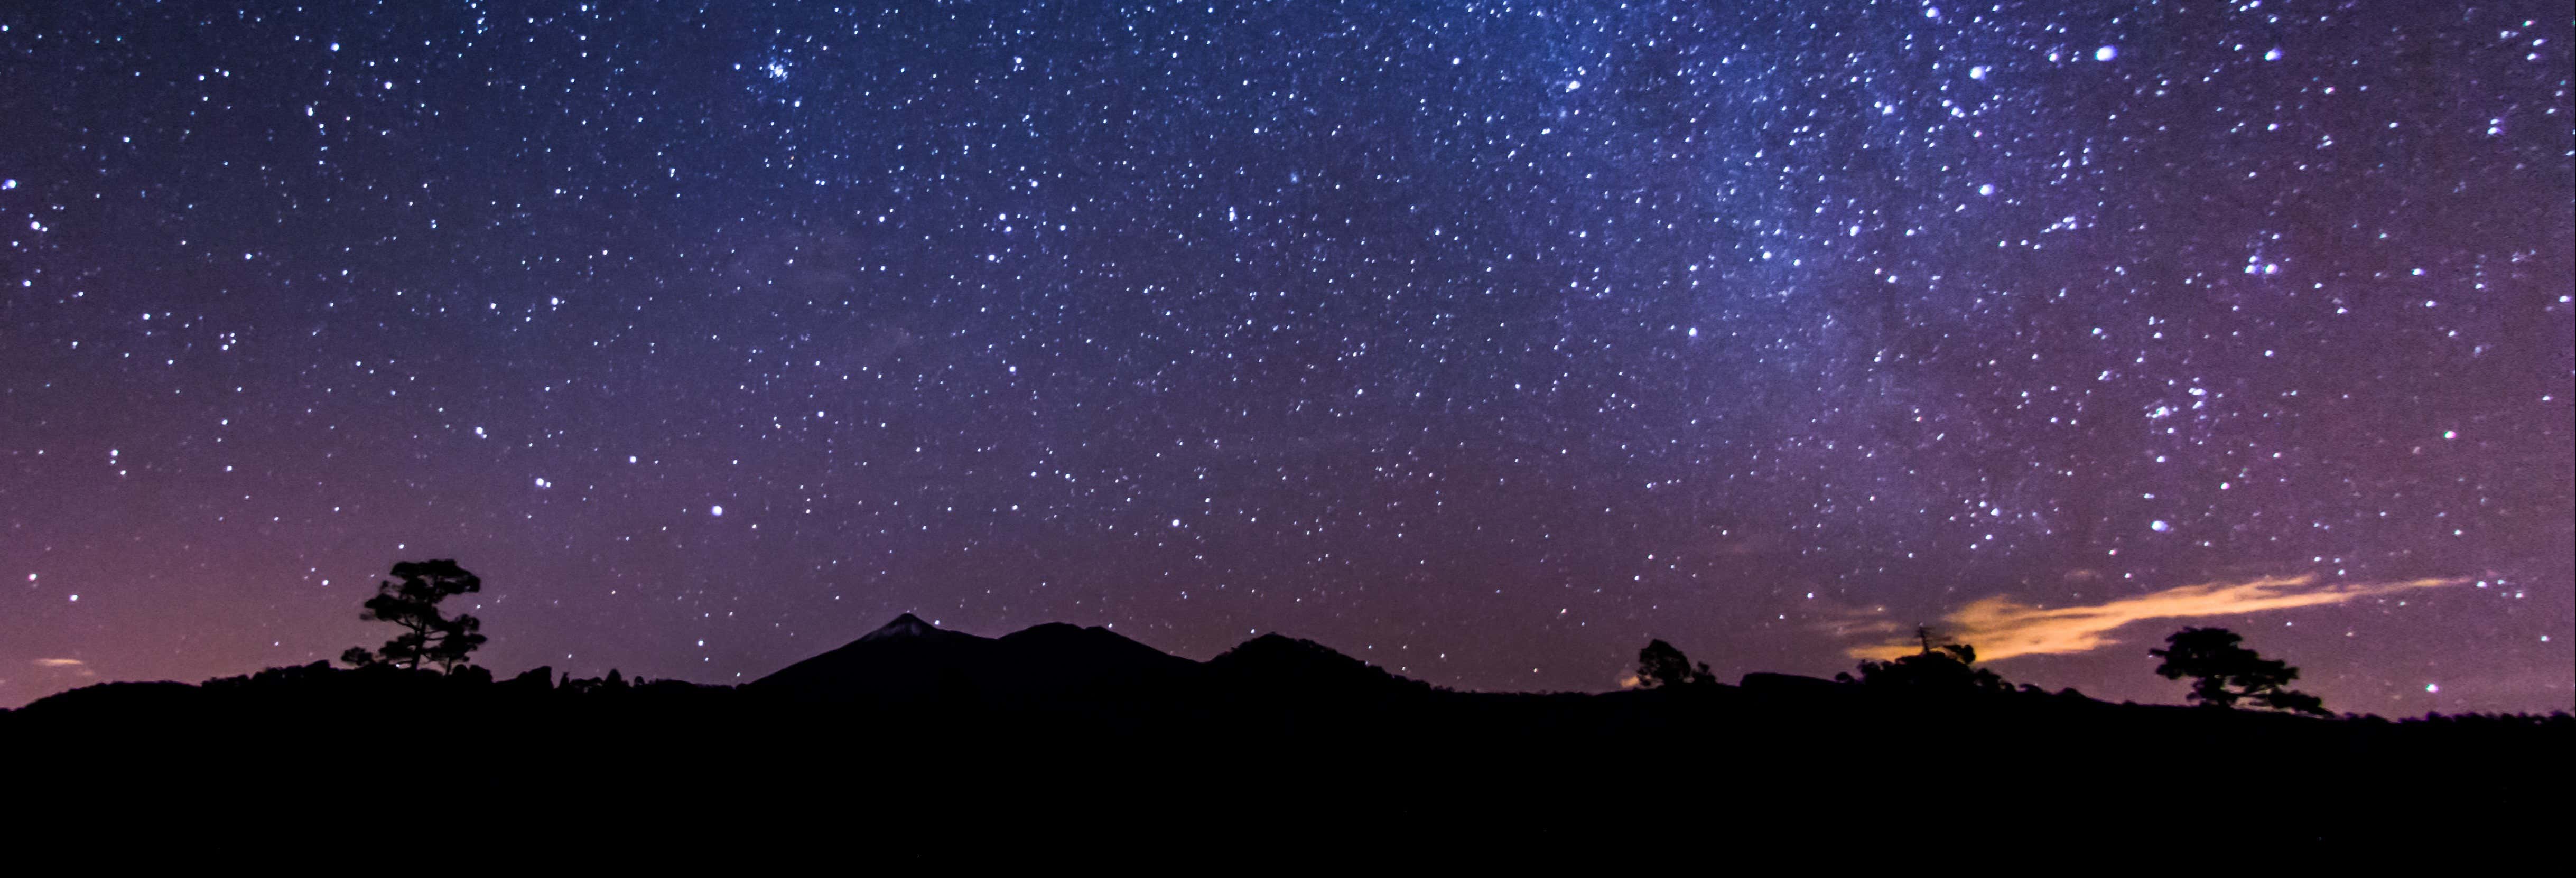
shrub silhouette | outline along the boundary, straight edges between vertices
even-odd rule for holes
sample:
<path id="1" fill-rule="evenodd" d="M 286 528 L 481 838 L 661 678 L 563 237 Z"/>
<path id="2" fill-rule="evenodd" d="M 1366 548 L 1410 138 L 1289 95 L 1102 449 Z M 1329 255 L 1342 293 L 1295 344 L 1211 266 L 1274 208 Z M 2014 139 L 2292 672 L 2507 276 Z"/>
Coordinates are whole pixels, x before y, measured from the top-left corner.
<path id="1" fill-rule="evenodd" d="M 2281 660 L 2263 659 L 2258 653 L 2241 645 L 2242 637 L 2228 629 L 2187 627 L 2167 638 L 2167 648 L 2150 650 L 2148 654 L 2163 660 L 2156 672 L 2168 679 L 2194 678 L 2188 701 L 2219 708 L 2232 708 L 2244 701 L 2275 710 L 2330 717 L 2318 697 L 2283 688 L 2298 677 L 2298 671 Z"/>
<path id="2" fill-rule="evenodd" d="M 1994 692 L 2013 692 L 2013 686 L 1990 670 L 1974 667 L 1975 653 L 1972 646 L 1958 643 L 1936 645 L 1930 628 L 1918 627 L 1917 635 L 1922 644 L 1921 652 L 1887 661 L 1865 660 L 1859 663 L 1859 678 L 1847 673 L 1836 674 L 1836 681 L 1880 688 L 1935 693 L 1983 691 Z"/>
<path id="3" fill-rule="evenodd" d="M 390 573 L 399 580 L 381 580 L 377 594 L 364 602 L 361 620 L 391 622 L 405 629 L 374 652 L 356 646 L 342 653 L 341 661 L 361 667 L 382 663 L 416 670 L 431 662 L 451 672 L 487 639 L 479 633 L 479 619 L 469 614 L 445 617 L 436 606 L 447 597 L 480 591 L 480 579 L 448 558 L 395 564 Z"/>
<path id="4" fill-rule="evenodd" d="M 1655 639 L 1639 651 L 1636 678 L 1638 688 L 1656 688 L 1712 685 L 1716 681 L 1705 662 L 1693 665 L 1682 651 L 1659 639 Z"/>

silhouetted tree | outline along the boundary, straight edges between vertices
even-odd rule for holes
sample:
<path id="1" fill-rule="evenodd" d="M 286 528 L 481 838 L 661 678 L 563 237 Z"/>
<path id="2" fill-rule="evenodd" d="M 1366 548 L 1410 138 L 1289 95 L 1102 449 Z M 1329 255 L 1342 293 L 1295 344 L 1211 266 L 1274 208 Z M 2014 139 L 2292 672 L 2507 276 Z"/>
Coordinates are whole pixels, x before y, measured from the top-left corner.
<path id="1" fill-rule="evenodd" d="M 1705 662 L 1693 666 L 1682 651 L 1659 639 L 1655 639 L 1640 650 L 1636 675 L 1638 688 L 1709 685 L 1716 682 Z"/>
<path id="2" fill-rule="evenodd" d="M 361 620 L 391 622 L 405 629 L 374 653 L 356 646 L 342 654 L 342 661 L 361 667 L 381 663 L 416 669 L 433 662 L 450 672 L 484 642 L 477 618 L 463 613 L 449 619 L 438 610 L 438 603 L 453 595 L 479 592 L 481 579 L 447 559 L 396 563 L 390 574 L 398 580 L 381 580 L 377 594 L 365 601 Z"/>
<path id="3" fill-rule="evenodd" d="M 2156 672 L 2168 679 L 2194 678 L 2188 700 L 2210 706 L 2230 709 L 2243 700 L 2270 709 L 2330 717 L 2318 697 L 2283 688 L 2298 677 L 2298 671 L 2281 660 L 2263 659 L 2258 653 L 2241 645 L 2242 637 L 2228 629 L 2187 627 L 2167 638 L 2167 648 L 2149 650 L 2150 655 L 2163 660 Z"/>
<path id="4" fill-rule="evenodd" d="M 1927 692 L 1954 692 L 1977 691 L 2010 692 L 2014 687 L 1991 670 L 1975 667 L 1974 647 L 1958 643 L 1935 645 L 1935 637 L 1928 627 L 1918 626 L 1917 636 L 1922 645 L 1921 652 L 1887 661 L 1865 660 L 1859 663 L 1859 678 L 1847 673 L 1837 673 L 1836 681 Z"/>

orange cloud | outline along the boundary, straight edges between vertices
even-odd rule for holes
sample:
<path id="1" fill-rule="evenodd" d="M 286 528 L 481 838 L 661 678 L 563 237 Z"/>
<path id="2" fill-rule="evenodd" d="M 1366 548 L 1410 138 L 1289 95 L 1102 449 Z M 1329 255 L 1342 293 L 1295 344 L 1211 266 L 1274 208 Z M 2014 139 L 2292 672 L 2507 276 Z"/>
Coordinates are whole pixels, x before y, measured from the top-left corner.
<path id="1" fill-rule="evenodd" d="M 68 672 L 75 677 L 84 678 L 92 678 L 96 676 L 96 672 L 87 666 L 83 660 L 69 658 L 37 658 L 31 663 L 42 668 Z"/>
<path id="2" fill-rule="evenodd" d="M 2290 577 L 2266 577 L 2244 582 L 2220 582 L 2183 586 L 2093 605 L 2045 608 L 1998 596 L 1975 601 L 1946 616 L 1938 630 L 1946 641 L 1973 644 L 1980 660 L 1998 660 L 2023 655 L 2080 653 L 2119 643 L 2107 636 L 2118 628 L 2137 621 L 2239 615 L 2261 611 L 2343 603 L 2366 597 L 2465 583 L 2467 579 L 2451 578 L 2319 586 L 2315 574 Z M 1909 636 L 1854 647 L 1846 652 L 1854 658 L 1888 659 L 1916 652 L 1921 646 Z"/>

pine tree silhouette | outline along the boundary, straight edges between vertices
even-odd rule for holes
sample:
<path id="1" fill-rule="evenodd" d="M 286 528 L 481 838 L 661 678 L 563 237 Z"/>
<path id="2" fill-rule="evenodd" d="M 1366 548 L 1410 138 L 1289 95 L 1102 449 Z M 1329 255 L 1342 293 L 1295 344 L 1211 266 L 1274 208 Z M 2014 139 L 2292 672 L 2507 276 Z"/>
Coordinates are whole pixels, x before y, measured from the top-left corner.
<path id="1" fill-rule="evenodd" d="M 381 580 L 377 594 L 364 602 L 361 620 L 390 622 L 405 629 L 374 652 L 355 646 L 343 653 L 340 660 L 355 666 L 389 664 L 416 670 L 435 662 L 446 672 L 467 661 L 471 652 L 487 641 L 479 631 L 480 620 L 468 613 L 446 618 L 437 607 L 446 597 L 480 591 L 481 580 L 449 559 L 396 563 L 390 574 L 398 580 Z"/>
<path id="2" fill-rule="evenodd" d="M 2156 671 L 2168 679 L 2194 678 L 2188 700 L 2213 707 L 2232 708 L 2244 700 L 2274 710 L 2331 717 L 2318 697 L 2284 688 L 2298 677 L 2297 669 L 2280 660 L 2264 659 L 2256 652 L 2241 645 L 2242 637 L 2228 629 L 2187 627 L 2167 638 L 2167 648 L 2149 650 L 2149 654 L 2164 661 Z"/>

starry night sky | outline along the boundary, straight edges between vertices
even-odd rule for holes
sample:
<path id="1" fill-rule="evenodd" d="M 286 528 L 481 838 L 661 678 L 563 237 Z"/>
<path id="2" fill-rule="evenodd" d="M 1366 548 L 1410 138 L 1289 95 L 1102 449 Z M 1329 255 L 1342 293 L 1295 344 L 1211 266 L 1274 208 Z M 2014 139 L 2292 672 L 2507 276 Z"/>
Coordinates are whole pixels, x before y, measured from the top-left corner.
<path id="1" fill-rule="evenodd" d="M 902 611 L 987 636 L 1050 620 L 1099 625 L 1193 659 L 1278 630 L 1443 686 L 1608 690 L 1653 636 L 1718 670 L 1832 674 L 1868 647 L 1991 598 L 2045 609 L 2156 602 L 2178 587 L 2289 578 L 2303 608 L 2216 604 L 2119 628 L 2092 648 L 1998 660 L 2004 677 L 2116 699 L 2180 702 L 2143 650 L 2183 623 L 2231 626 L 2341 711 L 2545 710 L 2576 705 L 2576 151 L 2565 2 L 1685 2 L 901 3 L 44 3 L 0 18 L 0 707 L 98 680 L 208 677 L 324 658 L 388 636 L 356 610 L 393 561 L 450 556 L 484 576 L 485 665 L 740 682 L 852 639 Z"/>

